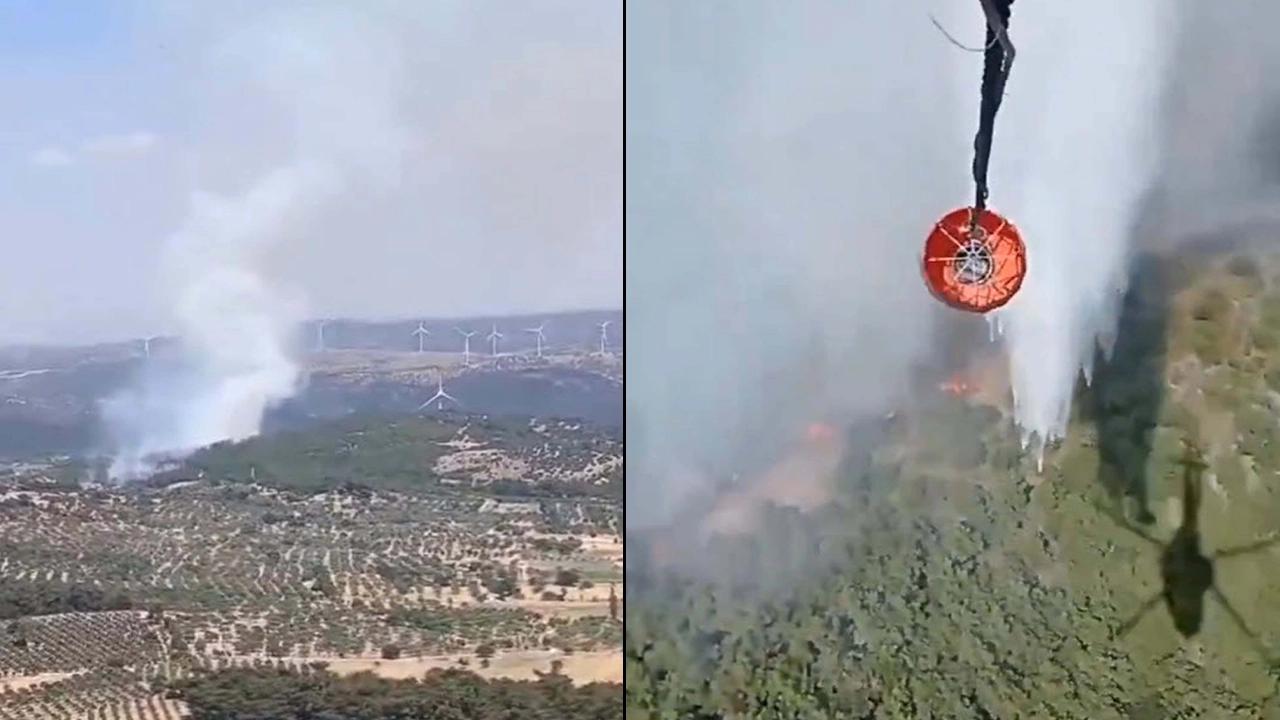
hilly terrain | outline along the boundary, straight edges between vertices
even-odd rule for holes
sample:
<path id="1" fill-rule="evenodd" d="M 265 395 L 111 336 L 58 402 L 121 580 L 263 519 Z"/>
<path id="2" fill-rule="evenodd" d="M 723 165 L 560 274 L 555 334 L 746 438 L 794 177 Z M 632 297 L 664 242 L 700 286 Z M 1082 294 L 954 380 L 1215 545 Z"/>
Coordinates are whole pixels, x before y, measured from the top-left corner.
<path id="1" fill-rule="evenodd" d="M 1091 380 L 1078 384 L 1068 436 L 1039 457 L 1026 450 L 1011 417 L 1007 373 L 990 350 L 955 359 L 956 377 L 926 384 L 890 416 L 807 436 L 774 470 L 744 481 L 667 527 L 630 536 L 626 646 L 628 718 L 1145 718 L 1280 718 L 1280 388 L 1280 255 L 1186 253 L 1146 256 L 1137 262 L 1112 347 L 1099 351 Z"/>
<path id="2" fill-rule="evenodd" d="M 300 329 L 298 342 L 303 381 L 298 394 L 269 411 L 263 427 L 268 431 L 306 428 L 316 423 L 356 414 L 417 412 L 442 379 L 459 404 L 452 409 L 483 415 L 577 418 L 600 426 L 622 427 L 622 314 L 618 312 L 579 312 L 533 317 L 423 320 L 420 325 L 428 332 L 419 351 L 416 321 L 325 321 L 323 348 L 315 347 L 316 323 Z M 150 363 L 170 363 L 180 351 L 178 338 L 155 339 L 79 347 L 0 347 L 0 460 L 24 460 L 54 455 L 82 457 L 110 452 L 110 434 L 100 418 L 101 402 L 136 379 Z M 496 356 L 484 336 L 496 326 L 504 334 Z M 599 353 L 600 323 L 609 321 L 606 354 Z M 475 331 L 467 357 L 458 327 Z M 528 327 L 544 327 L 544 340 L 540 355 L 537 340 Z"/>

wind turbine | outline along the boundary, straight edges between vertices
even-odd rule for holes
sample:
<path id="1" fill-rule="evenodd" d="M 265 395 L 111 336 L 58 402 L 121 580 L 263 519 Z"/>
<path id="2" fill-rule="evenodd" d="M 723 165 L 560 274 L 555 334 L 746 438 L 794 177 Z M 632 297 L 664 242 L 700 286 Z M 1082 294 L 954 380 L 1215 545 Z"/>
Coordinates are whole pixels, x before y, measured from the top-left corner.
<path id="1" fill-rule="evenodd" d="M 323 319 L 316 322 L 316 352 L 323 352 L 325 349 L 324 328 L 327 322 Z"/>
<path id="2" fill-rule="evenodd" d="M 458 328 L 454 328 L 464 339 L 464 363 L 466 366 L 470 366 L 470 355 L 469 344 L 470 338 L 476 334 L 476 330 L 465 332 Z"/>
<path id="3" fill-rule="evenodd" d="M 443 373 L 438 374 L 438 392 L 417 408 L 420 411 L 429 407 L 432 402 L 436 402 L 436 410 L 443 410 L 443 401 L 447 399 L 458 405 L 462 405 L 457 399 L 445 392 L 443 385 Z"/>
<path id="4" fill-rule="evenodd" d="M 424 352 L 424 344 L 425 338 L 431 334 L 424 326 L 423 322 L 420 321 L 418 327 L 411 334 L 418 337 L 418 352 L 420 353 Z"/>
<path id="5" fill-rule="evenodd" d="M 542 351 L 545 338 L 543 331 L 545 326 L 545 321 L 534 328 L 526 328 L 524 332 L 534 333 L 535 335 L 537 348 L 536 351 L 536 357 L 541 358 L 543 353 Z"/>
<path id="6" fill-rule="evenodd" d="M 600 323 L 599 322 L 600 332 L 600 347 L 599 354 L 603 355 L 607 354 L 607 328 L 613 321 L 605 321 Z"/>
<path id="7" fill-rule="evenodd" d="M 151 341 L 157 338 L 154 336 L 149 336 L 142 339 L 144 357 L 149 360 L 151 356 Z"/>
<path id="8" fill-rule="evenodd" d="M 497 330 L 496 324 L 494 324 L 490 333 L 487 337 L 491 343 L 491 355 L 497 357 L 497 348 L 498 340 L 505 336 Z"/>

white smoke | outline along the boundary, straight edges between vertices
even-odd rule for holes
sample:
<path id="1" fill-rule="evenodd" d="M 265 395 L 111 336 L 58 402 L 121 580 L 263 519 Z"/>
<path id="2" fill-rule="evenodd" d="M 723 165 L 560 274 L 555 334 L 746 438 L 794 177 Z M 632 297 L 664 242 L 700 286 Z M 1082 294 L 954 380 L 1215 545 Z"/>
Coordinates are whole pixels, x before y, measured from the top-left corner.
<path id="1" fill-rule="evenodd" d="M 300 372 L 290 353 L 289 337 L 305 313 L 301 300 L 286 289 L 279 288 L 264 268 L 266 254 L 296 223 L 311 202 L 331 196 L 337 186 L 335 174 L 322 166 L 299 165 L 277 169 L 259 180 L 242 196 L 226 198 L 210 194 L 194 195 L 188 224 L 167 244 L 163 265 L 176 323 L 182 330 L 181 357 L 172 365 L 143 375 L 141 383 L 111 398 L 103 412 L 121 441 L 112 469 L 113 477 L 127 478 L 148 471 L 151 456 L 180 454 L 220 440 L 240 440 L 256 434 L 267 407 L 292 395 L 297 385 Z"/>
<path id="2" fill-rule="evenodd" d="M 883 410 L 915 362 L 927 356 L 938 308 L 919 281 L 918 255 L 926 230 L 941 214 L 971 201 L 972 138 L 977 124 L 982 56 L 955 49 L 928 21 L 928 12 L 971 45 L 979 45 L 986 26 L 978 3 L 664 3 L 628 6 L 628 97 L 628 319 L 632 352 L 628 382 L 628 424 L 642 442 L 629 442 L 628 523 L 657 522 L 688 492 L 686 479 L 706 467 L 712 475 L 778 436 L 805 414 Z M 996 126 L 990 173 L 991 205 L 1020 225 L 1028 245 L 1029 274 L 1019 296 L 1000 314 L 1011 356 L 1019 420 L 1029 434 L 1052 438 L 1064 429 L 1076 376 L 1091 356 L 1094 339 L 1114 324 L 1114 305 L 1124 284 L 1133 221 L 1156 164 L 1155 128 L 1175 1 L 1037 3 L 1015 2 L 1011 31 L 1019 53 Z"/>
<path id="3" fill-rule="evenodd" d="M 1086 373 L 1098 338 L 1113 331 L 1118 303 L 1125 286 L 1129 252 L 1141 202 L 1153 181 L 1158 159 L 1159 102 L 1173 45 L 1171 38 L 1177 8 L 1172 0 L 1083 0 L 1071 3 L 1015 3 L 1011 29 L 1018 51 L 1006 98 L 998 118 L 990 177 L 993 208 L 1011 218 L 1023 233 L 1028 253 L 1028 274 L 1020 293 L 995 319 L 1008 346 L 1017 419 L 1026 434 L 1044 443 L 1060 437 L 1066 429 L 1075 384 L 1083 367 Z"/>
<path id="4" fill-rule="evenodd" d="M 307 231 L 322 219 L 325 207 L 360 186 L 379 185 L 395 178 L 406 135 L 397 121 L 398 85 L 397 36 L 380 30 L 368 14 L 307 8 L 270 15 L 227 37 L 210 55 L 211 76 L 232 84 L 238 101 L 270 103 L 283 114 L 288 140 L 281 161 L 234 193 L 194 192 L 185 225 L 167 241 L 161 265 L 173 319 L 181 339 L 179 357 L 150 364 L 136 384 L 107 400 L 102 412 L 115 442 L 112 476 L 125 479 L 146 472 L 155 457 L 181 455 L 213 442 L 244 439 L 258 433 L 266 410 L 296 392 L 301 374 L 291 342 L 307 309 L 299 291 L 284 281 L 286 244 L 304 247 Z"/>
<path id="5" fill-rule="evenodd" d="M 927 345 L 935 304 L 920 285 L 916 262 L 925 231 L 940 214 L 971 201 L 969 172 L 983 58 L 952 47 L 928 22 L 928 11 L 968 45 L 980 45 L 985 23 L 977 1 L 916 3 L 653 2 L 628 5 L 628 341 L 628 525 L 663 521 L 695 485 L 763 445 L 813 408 L 872 409 L 905 380 L 913 360 L 939 353 Z M 1138 225 L 1170 244 L 1235 220 L 1280 219 L 1280 45 L 1270 39 L 1280 10 L 1272 4 L 1151 0 L 1052 2 L 1014 2 L 1011 36 L 1019 51 L 996 126 L 989 178 L 992 207 L 1017 222 L 1028 245 L 1028 276 L 1017 298 L 990 321 L 1009 351 L 1019 424 L 1039 449 L 1065 430 L 1076 380 L 1089 369 L 1096 342 L 1114 333 L 1132 254 L 1153 245 Z M 1165 195 L 1154 222 L 1148 194 Z"/>
<path id="6" fill-rule="evenodd" d="M 930 24 L 924 10 L 909 3 L 665 1 L 627 4 L 627 316 L 628 527 L 659 523 L 709 482 L 768 461 L 772 450 L 811 420 L 881 410 L 907 384 L 909 365 L 926 348 L 938 306 L 922 285 L 917 261 L 926 231 L 942 213 L 964 203 L 972 192 L 968 174 L 975 114 L 962 106 L 945 70 L 950 63 L 972 58 L 949 46 Z M 981 62 L 969 62 L 963 98 L 976 98 Z"/>
<path id="7" fill-rule="evenodd" d="M 1272 242 L 1280 219 L 1280 44 L 1274 42 L 1273 29 L 1280 20 L 1280 6 L 1268 3 L 1204 3 L 1182 0 L 1184 6 L 1173 73 L 1177 81 L 1170 84 L 1165 110 L 1165 126 L 1162 133 L 1161 174 L 1149 236 L 1142 241 L 1167 247 L 1210 236 L 1241 239 L 1253 232 Z"/>

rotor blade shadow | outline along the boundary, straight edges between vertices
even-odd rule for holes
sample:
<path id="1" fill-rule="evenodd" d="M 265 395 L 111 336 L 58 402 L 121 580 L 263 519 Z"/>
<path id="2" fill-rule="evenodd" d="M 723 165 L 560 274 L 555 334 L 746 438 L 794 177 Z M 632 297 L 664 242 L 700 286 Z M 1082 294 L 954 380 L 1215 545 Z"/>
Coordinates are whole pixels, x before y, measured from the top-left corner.
<path id="1" fill-rule="evenodd" d="M 1139 609 L 1127 620 L 1116 629 L 1115 636 L 1120 637 L 1126 635 L 1135 628 L 1146 615 L 1163 599 L 1163 592 L 1157 592 L 1141 605 Z"/>
<path id="2" fill-rule="evenodd" d="M 1280 667 L 1280 660 L 1271 654 L 1269 650 L 1258 635 L 1251 630 L 1240 614 L 1229 600 L 1215 584 L 1209 589 L 1212 595 L 1223 608 L 1241 633 L 1245 635 L 1256 651 L 1270 667 L 1275 668 Z"/>
<path id="3" fill-rule="evenodd" d="M 1211 559 L 1219 559 L 1239 557 L 1266 549 L 1280 542 L 1280 535 L 1276 535 L 1269 538 L 1233 548 L 1225 549 L 1216 552 L 1211 555 Z"/>

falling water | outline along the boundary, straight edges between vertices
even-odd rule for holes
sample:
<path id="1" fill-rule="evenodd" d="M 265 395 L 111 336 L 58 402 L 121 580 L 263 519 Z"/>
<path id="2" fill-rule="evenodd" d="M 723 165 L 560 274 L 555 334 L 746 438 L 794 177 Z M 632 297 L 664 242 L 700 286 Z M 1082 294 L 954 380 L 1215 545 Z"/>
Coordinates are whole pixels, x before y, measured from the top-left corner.
<path id="1" fill-rule="evenodd" d="M 1042 456 L 1045 445 L 1062 436 L 1067 425 L 1074 386 L 1082 371 L 1087 374 L 1097 340 L 1114 330 L 1120 297 L 1125 285 L 1131 232 L 1141 198 L 1154 176 L 1157 104 L 1170 51 L 1174 0 L 1083 0 L 1073 3 L 1017 3 L 1010 27 L 1019 53 L 997 124 L 991 171 L 992 207 L 1014 219 L 1028 243 L 1028 276 L 1018 297 L 992 320 L 992 330 L 1005 338 L 1009 352 L 1016 419 L 1024 432 L 1024 443 Z"/>

